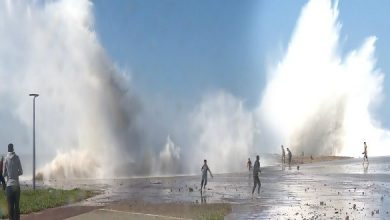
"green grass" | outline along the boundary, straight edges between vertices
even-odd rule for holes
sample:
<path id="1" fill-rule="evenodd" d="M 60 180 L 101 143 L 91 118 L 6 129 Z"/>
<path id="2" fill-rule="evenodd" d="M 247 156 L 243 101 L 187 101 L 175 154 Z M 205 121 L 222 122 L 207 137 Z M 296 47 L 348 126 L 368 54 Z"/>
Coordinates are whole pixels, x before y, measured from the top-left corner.
<path id="1" fill-rule="evenodd" d="M 20 210 L 22 214 L 25 214 L 42 210 L 44 209 L 56 207 L 80 201 L 93 196 L 98 193 L 92 191 L 76 188 L 71 190 L 67 190 L 57 189 L 47 188 L 49 189 L 38 189 L 34 190 L 30 189 L 21 190 L 20 203 Z M 2 190 L 0 193 L 0 215 L 3 219 L 8 216 L 8 211 L 5 193 Z"/>

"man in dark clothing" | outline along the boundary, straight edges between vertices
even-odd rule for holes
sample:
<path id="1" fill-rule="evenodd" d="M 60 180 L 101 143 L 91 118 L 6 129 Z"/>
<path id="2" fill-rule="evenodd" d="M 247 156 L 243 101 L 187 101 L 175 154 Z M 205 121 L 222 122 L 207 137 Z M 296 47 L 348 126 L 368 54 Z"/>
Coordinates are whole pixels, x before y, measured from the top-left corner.
<path id="1" fill-rule="evenodd" d="M 363 160 L 363 165 L 366 160 L 368 164 L 367 148 L 366 142 L 364 142 L 364 152 L 362 154 L 364 155 Z"/>
<path id="2" fill-rule="evenodd" d="M 260 194 L 260 189 L 261 185 L 259 177 L 259 173 L 261 173 L 260 167 L 259 156 L 258 154 L 256 157 L 256 160 L 253 167 L 253 174 L 254 184 L 252 192 L 252 197 L 253 195 L 255 190 L 257 185 L 258 185 L 258 194 Z"/>
<path id="3" fill-rule="evenodd" d="M 4 170 L 3 172 L 5 177 L 7 177 L 7 186 L 6 191 L 8 206 L 8 210 L 9 220 L 20 220 L 20 210 L 19 206 L 20 196 L 20 191 L 19 176 L 23 174 L 22 166 L 19 158 L 14 151 L 14 147 L 11 142 L 8 146 L 8 153 L 4 165 Z"/>
<path id="4" fill-rule="evenodd" d="M 202 173 L 201 189 L 199 190 L 202 190 L 202 186 L 205 190 L 205 186 L 207 185 L 207 170 L 210 174 L 212 178 L 213 176 L 207 164 L 207 160 L 204 160 L 204 164 L 201 169 Z"/>
<path id="5" fill-rule="evenodd" d="M 287 147 L 288 157 L 289 168 L 291 168 L 292 154 L 290 150 L 289 151 L 289 147 L 288 149 Z"/>
<path id="6" fill-rule="evenodd" d="M 282 165 L 286 164 L 285 163 L 285 151 L 283 145 L 281 145 L 282 153 Z"/>
<path id="7" fill-rule="evenodd" d="M 249 170 L 250 171 L 252 167 L 252 163 L 249 157 L 248 159 L 247 166 Z"/>

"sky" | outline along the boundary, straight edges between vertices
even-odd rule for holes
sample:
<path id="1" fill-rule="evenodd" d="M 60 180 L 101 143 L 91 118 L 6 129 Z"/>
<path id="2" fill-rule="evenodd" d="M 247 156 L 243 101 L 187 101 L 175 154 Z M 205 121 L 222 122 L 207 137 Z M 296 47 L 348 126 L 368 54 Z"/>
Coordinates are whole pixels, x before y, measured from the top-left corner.
<path id="1" fill-rule="evenodd" d="M 95 29 L 99 39 L 112 61 L 122 70 L 131 76 L 133 84 L 138 90 L 151 94 L 158 94 L 182 102 L 190 102 L 197 99 L 208 91 L 223 89 L 245 100 L 245 104 L 251 107 L 258 104 L 267 79 L 267 70 L 281 58 L 287 47 L 301 10 L 308 1 L 214 1 L 197 0 L 181 1 L 174 0 L 154 1 L 114 1 L 94 0 Z M 366 37 L 373 35 L 378 37 L 376 51 L 377 65 L 385 74 L 383 103 L 373 113 L 385 127 L 390 127 L 390 118 L 385 114 L 390 105 L 390 80 L 386 75 L 390 70 L 390 64 L 386 61 L 390 55 L 390 32 L 387 27 L 390 16 L 389 12 L 390 6 L 389 1 L 359 1 L 339 1 L 339 19 L 342 25 L 341 32 L 341 52 L 346 53 L 361 44 Z"/>

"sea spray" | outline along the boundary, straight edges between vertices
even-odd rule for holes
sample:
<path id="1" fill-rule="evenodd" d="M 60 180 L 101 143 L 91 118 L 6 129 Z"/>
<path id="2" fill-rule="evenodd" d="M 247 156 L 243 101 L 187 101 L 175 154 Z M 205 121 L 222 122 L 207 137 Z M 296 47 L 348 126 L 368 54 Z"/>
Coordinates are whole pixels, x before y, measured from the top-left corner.
<path id="1" fill-rule="evenodd" d="M 3 106 L 3 117 L 9 118 L 8 129 L 13 131 L 12 140 L 17 147 L 29 145 L 28 139 L 32 125 L 31 114 L 31 101 L 27 94 L 34 92 L 41 94 L 37 101 L 37 155 L 41 162 L 49 162 L 50 158 L 55 158 L 45 166 L 42 171 L 48 176 L 59 177 L 101 177 L 111 173 L 115 164 L 109 163 L 102 163 L 110 158 L 117 158 L 123 161 L 132 160 L 132 154 L 122 157 L 119 151 L 130 151 L 127 147 L 127 136 L 137 136 L 137 130 L 131 130 L 132 119 L 137 113 L 138 102 L 130 93 L 128 76 L 120 73 L 107 57 L 93 30 L 92 4 L 88 1 L 71 1 L 30 2 L 24 1 L 1 1 L 0 6 L 0 77 L 1 81 L 0 98 L 7 107 Z M 21 152 L 23 148 L 16 148 Z M 48 156 L 42 159 L 41 155 Z M 20 127 L 24 129 L 14 129 Z"/>
<path id="2" fill-rule="evenodd" d="M 180 110 L 175 109 L 170 101 L 164 100 L 150 104 L 149 97 L 134 90 L 129 73 L 123 73 L 107 56 L 98 39 L 94 30 L 93 4 L 86 0 L 52 1 L 0 1 L 0 101 L 0 119 L 8 126 L 0 132 L 2 142 L 15 142 L 18 152 L 29 152 L 31 144 L 31 100 L 28 94 L 34 92 L 41 94 L 37 101 L 37 153 L 41 169 L 45 177 L 64 178 L 104 178 L 124 176 L 187 174 L 198 174 L 203 159 L 207 159 L 213 172 L 230 172 L 244 170 L 246 160 L 264 152 L 279 153 L 281 144 L 291 148 L 294 154 L 328 154 L 358 156 L 365 140 L 368 144 L 369 155 L 380 155 L 389 154 L 390 135 L 372 115 L 374 108 L 380 104 L 384 74 L 375 65 L 375 37 L 368 37 L 361 46 L 344 56 L 339 42 L 341 25 L 338 19 L 338 6 L 329 0 L 310 1 L 303 9 L 287 49 L 280 62 L 272 67 L 265 89 L 259 88 L 260 104 L 255 109 L 248 108 L 242 98 L 221 90 L 206 92 L 201 100 L 191 102 L 191 106 Z"/>
<path id="3" fill-rule="evenodd" d="M 381 99 L 384 74 L 377 68 L 374 56 L 376 37 L 368 37 L 360 48 L 353 50 L 344 57 L 341 53 L 341 47 L 339 43 L 341 25 L 338 19 L 337 1 L 333 6 L 331 0 L 320 0 L 318 1 L 309 1 L 303 9 L 285 54 L 272 70 L 262 98 L 258 113 L 265 123 L 265 129 L 270 129 L 276 137 L 276 141 L 290 147 L 298 154 L 305 152 L 309 154 L 324 154 L 358 156 L 363 147 L 363 141 L 369 142 L 370 155 L 381 155 L 390 153 L 390 148 L 387 147 L 390 139 L 387 131 L 381 128 L 379 123 L 372 116 L 372 112 Z"/>

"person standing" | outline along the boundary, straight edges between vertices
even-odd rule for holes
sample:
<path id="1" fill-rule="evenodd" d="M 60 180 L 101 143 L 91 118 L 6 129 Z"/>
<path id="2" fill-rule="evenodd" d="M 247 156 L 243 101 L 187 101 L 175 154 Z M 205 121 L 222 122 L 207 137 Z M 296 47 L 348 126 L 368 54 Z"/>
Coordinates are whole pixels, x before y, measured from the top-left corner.
<path id="1" fill-rule="evenodd" d="M 364 152 L 361 154 L 364 154 L 363 160 L 363 164 L 367 159 L 367 163 L 368 163 L 367 148 L 366 142 L 364 142 Z"/>
<path id="2" fill-rule="evenodd" d="M 252 198 L 254 193 L 254 192 L 256 188 L 257 185 L 258 187 L 258 194 L 260 194 L 260 190 L 261 184 L 259 177 L 259 173 L 261 173 L 260 167 L 259 156 L 258 154 L 256 157 L 256 160 L 253 167 L 253 175 L 254 185 L 252 191 Z"/>
<path id="3" fill-rule="evenodd" d="M 282 151 L 282 165 L 286 164 L 285 163 L 285 151 L 283 145 L 281 145 Z"/>
<path id="4" fill-rule="evenodd" d="M 252 163 L 249 157 L 248 159 L 247 166 L 249 170 L 250 171 L 252 167 Z"/>
<path id="5" fill-rule="evenodd" d="M 201 189 L 199 190 L 202 190 L 202 188 L 205 189 L 205 187 L 207 184 L 207 171 L 209 172 L 212 178 L 213 178 L 213 176 L 207 164 L 207 160 L 205 158 L 204 163 L 201 169 L 202 174 Z"/>
<path id="6" fill-rule="evenodd" d="M 8 146 L 8 153 L 6 157 L 3 169 L 4 176 L 7 178 L 6 190 L 8 209 L 9 220 L 20 220 L 20 210 L 19 205 L 20 197 L 20 193 L 19 176 L 23 174 L 21 163 L 19 158 L 14 151 L 14 147 L 11 142 Z"/>
<path id="7" fill-rule="evenodd" d="M 289 147 L 288 149 L 287 147 L 288 157 L 289 168 L 291 168 L 292 154 L 290 150 L 289 151 Z"/>
<path id="8" fill-rule="evenodd" d="M 0 163 L 0 179 L 4 192 L 6 188 L 6 184 L 3 174 L 3 170 L 4 158 L 5 157 L 1 156 Z"/>

